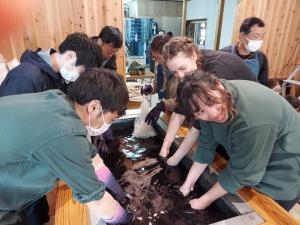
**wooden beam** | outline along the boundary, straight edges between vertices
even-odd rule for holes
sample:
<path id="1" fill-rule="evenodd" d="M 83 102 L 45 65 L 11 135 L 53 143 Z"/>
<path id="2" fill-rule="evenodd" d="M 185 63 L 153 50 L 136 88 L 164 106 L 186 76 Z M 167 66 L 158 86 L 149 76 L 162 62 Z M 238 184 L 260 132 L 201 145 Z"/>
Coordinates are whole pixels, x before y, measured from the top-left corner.
<path id="1" fill-rule="evenodd" d="M 186 36 L 186 22 L 187 6 L 187 0 L 183 0 L 182 15 L 182 19 L 181 32 L 181 36 Z"/>
<path id="2" fill-rule="evenodd" d="M 216 29 L 216 36 L 215 40 L 214 47 L 215 50 L 219 50 L 220 45 L 220 41 L 222 28 L 222 23 L 223 19 L 224 9 L 225 0 L 220 0 L 219 2 L 218 17 Z"/>

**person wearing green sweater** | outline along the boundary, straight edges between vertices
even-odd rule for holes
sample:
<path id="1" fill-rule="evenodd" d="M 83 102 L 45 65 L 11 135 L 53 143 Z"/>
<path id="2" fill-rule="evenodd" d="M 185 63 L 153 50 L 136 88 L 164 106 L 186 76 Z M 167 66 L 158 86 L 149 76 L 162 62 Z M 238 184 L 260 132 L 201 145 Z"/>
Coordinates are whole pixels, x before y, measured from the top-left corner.
<path id="1" fill-rule="evenodd" d="M 127 212 L 113 197 L 120 188 L 103 162 L 94 146 L 88 140 L 87 135 L 92 136 L 99 135 L 108 129 L 113 120 L 124 114 L 128 103 L 128 91 L 125 83 L 121 76 L 111 71 L 93 68 L 87 70 L 81 74 L 75 82 L 71 83 L 68 89 L 68 96 L 58 90 L 49 90 L 44 92 L 0 97 L 0 175 L 0 224 L 14 224 L 21 219 L 24 225 L 24 210 L 34 202 L 44 196 L 54 188 L 58 180 L 63 180 L 66 185 L 73 190 L 73 199 L 81 203 L 87 203 L 92 220 L 91 225 L 98 224 L 99 219 L 111 224 L 130 223 L 131 217 Z"/>
<path id="2" fill-rule="evenodd" d="M 228 81 L 219 79 L 212 74 L 196 70 L 194 74 L 185 77 L 180 85 L 181 91 L 179 98 L 180 104 L 184 106 L 189 115 L 193 115 L 196 119 L 193 127 L 175 154 L 169 159 L 168 164 L 176 165 L 184 155 L 188 152 L 195 140 L 199 139 L 198 147 L 193 156 L 193 164 L 184 183 L 179 189 L 185 197 L 193 188 L 194 184 L 205 169 L 214 159 L 216 146 L 220 144 L 225 148 L 229 158 L 226 168 L 220 173 L 217 183 L 205 194 L 198 198 L 190 201 L 191 207 L 195 209 L 204 209 L 214 201 L 227 193 L 235 193 L 244 186 L 251 187 L 271 197 L 288 211 L 300 198 L 300 121 L 300 117 L 285 99 L 262 85 L 251 81 L 237 80 Z"/>

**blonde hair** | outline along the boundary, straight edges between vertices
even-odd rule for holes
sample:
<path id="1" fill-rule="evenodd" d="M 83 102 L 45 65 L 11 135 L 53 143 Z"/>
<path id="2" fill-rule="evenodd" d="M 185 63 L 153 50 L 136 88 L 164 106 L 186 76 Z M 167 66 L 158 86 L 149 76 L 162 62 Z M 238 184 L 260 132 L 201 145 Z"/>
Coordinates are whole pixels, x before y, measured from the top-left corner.
<path id="1" fill-rule="evenodd" d="M 203 69 L 203 56 L 202 54 L 195 43 L 194 43 L 192 39 L 185 37 L 174 37 L 166 44 L 164 46 L 162 54 L 165 62 L 166 62 L 174 57 L 181 52 L 182 53 L 188 57 L 192 57 L 195 52 L 197 56 L 196 64 L 198 69 Z"/>

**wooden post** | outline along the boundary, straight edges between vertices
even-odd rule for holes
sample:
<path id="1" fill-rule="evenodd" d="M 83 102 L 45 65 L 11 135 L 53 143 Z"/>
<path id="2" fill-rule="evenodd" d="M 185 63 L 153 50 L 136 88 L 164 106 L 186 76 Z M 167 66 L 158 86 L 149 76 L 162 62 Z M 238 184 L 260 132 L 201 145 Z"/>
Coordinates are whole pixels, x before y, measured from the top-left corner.
<path id="1" fill-rule="evenodd" d="M 181 32 L 181 36 L 186 36 L 186 22 L 187 6 L 187 0 L 183 0 L 182 16 L 182 21 Z"/>
<path id="2" fill-rule="evenodd" d="M 224 6 L 225 0 L 220 0 L 220 3 L 218 13 L 218 17 L 216 31 L 216 36 L 215 40 L 214 47 L 215 50 L 219 50 L 220 43 L 220 39 L 221 35 L 222 25 L 224 10 Z"/>
<path id="3" fill-rule="evenodd" d="M 126 50 L 125 43 L 125 23 L 124 6 L 124 0 L 121 0 L 121 17 L 122 31 L 121 29 L 123 36 L 123 46 L 119 55 L 121 62 L 121 67 L 118 72 L 121 73 L 125 81 L 126 79 L 126 63 L 125 48 Z"/>

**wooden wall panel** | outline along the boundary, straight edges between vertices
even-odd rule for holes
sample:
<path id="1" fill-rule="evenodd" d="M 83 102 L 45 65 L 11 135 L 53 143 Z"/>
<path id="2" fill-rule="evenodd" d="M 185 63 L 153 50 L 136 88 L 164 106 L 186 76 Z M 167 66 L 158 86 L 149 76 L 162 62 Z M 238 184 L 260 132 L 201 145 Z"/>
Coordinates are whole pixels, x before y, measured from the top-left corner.
<path id="1" fill-rule="evenodd" d="M 270 78 L 286 78 L 300 63 L 300 12 L 299 14 L 300 6 L 300 0 L 240 0 L 238 3 L 235 20 L 233 40 L 235 42 L 238 40 L 239 26 L 244 19 L 251 16 L 256 16 L 262 19 L 266 24 L 266 34 L 262 51 L 268 56 L 270 71 Z"/>
<path id="2" fill-rule="evenodd" d="M 124 25 L 123 0 L 50 0 L 30 0 L 32 4 L 36 4 L 34 8 L 30 10 L 28 21 L 27 25 L 21 30 L 13 34 L 8 38 L 0 41 L 0 52 L 8 60 L 15 58 L 19 59 L 22 52 L 28 49 L 36 49 L 37 47 L 46 48 L 57 48 L 60 42 L 69 34 L 73 32 L 83 32 L 90 36 L 98 35 L 103 26 L 112 25 L 118 27 L 124 34 Z M 118 54 L 117 60 L 118 72 L 125 76 L 125 52 L 123 47 Z"/>

